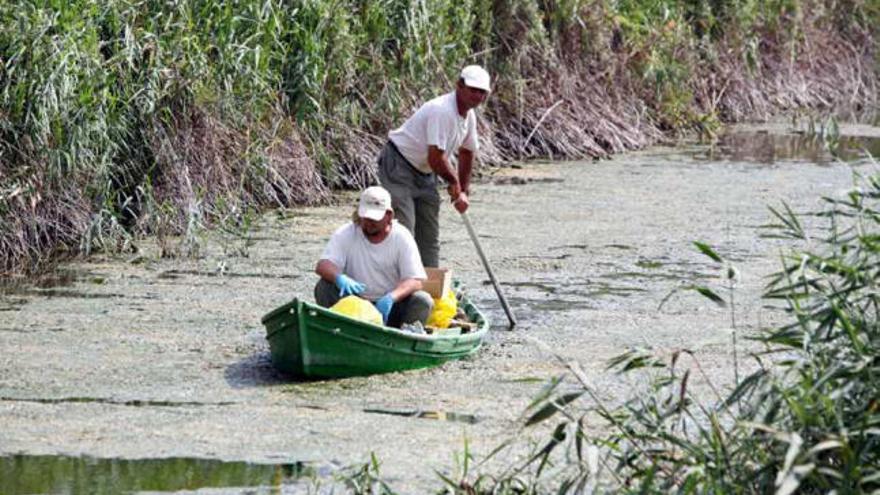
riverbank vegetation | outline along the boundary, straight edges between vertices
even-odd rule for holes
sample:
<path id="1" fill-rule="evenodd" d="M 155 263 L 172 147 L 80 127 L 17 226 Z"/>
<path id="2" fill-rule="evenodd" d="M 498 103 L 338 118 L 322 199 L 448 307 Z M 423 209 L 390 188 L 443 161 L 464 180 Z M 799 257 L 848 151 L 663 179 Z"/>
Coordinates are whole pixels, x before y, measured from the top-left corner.
<path id="1" fill-rule="evenodd" d="M 785 110 L 877 105 L 877 4 L 868 1 L 790 0 L 723 2 L 711 0 L 462 0 L 364 0 L 236 1 L 28 0 L 0 2 L 0 262 L 3 273 L 37 270 L 59 256 L 98 251 L 137 251 L 139 235 L 158 235 L 163 255 L 198 254 L 197 232 L 219 225 L 232 232 L 246 227 L 253 213 L 262 209 L 324 201 L 335 187 L 361 187 L 375 178 L 374 157 L 386 134 L 421 102 L 451 87 L 462 64 L 483 63 L 495 77 L 493 94 L 480 115 L 484 166 L 537 157 L 564 158 L 602 157 L 649 144 L 667 135 L 695 131 L 710 138 L 721 122 L 764 118 Z M 182 233 L 183 242 L 167 241 Z"/>
<path id="2" fill-rule="evenodd" d="M 789 314 L 788 324 L 766 329 L 752 337 L 761 349 L 748 355 L 753 371 L 727 385 L 712 382 L 690 349 L 631 350 L 611 360 L 608 368 L 624 374 L 639 374 L 644 387 L 616 404 L 608 404 L 576 362 L 565 362 L 570 372 L 549 382 L 525 413 L 524 428 L 550 423 L 550 433 L 527 456 L 509 448 L 523 441 L 518 434 L 481 458 L 464 451 L 459 475 L 445 478 L 450 493 L 486 494 L 563 493 L 874 493 L 880 490 L 880 333 L 878 322 L 877 268 L 880 258 L 877 241 L 880 230 L 880 176 L 858 177 L 857 187 L 843 197 L 825 198 L 826 209 L 814 215 L 823 221 L 814 228 L 786 207 L 772 210 L 777 224 L 769 226 L 768 235 L 788 239 L 792 246 L 783 254 L 781 270 L 771 276 L 764 298 Z M 711 247 L 699 243 L 700 250 L 719 263 L 726 263 Z M 699 292 L 719 303 L 726 299 L 708 287 Z M 506 459 L 502 468 L 487 468 L 494 459 Z"/>

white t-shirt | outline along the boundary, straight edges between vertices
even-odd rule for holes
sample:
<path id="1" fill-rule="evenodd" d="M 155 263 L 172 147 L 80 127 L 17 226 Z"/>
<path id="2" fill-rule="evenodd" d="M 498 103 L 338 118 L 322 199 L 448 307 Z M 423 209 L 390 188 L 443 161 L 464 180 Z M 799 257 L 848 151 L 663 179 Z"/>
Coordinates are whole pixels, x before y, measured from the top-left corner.
<path id="1" fill-rule="evenodd" d="M 410 278 L 427 279 L 415 241 L 409 230 L 394 220 L 390 234 L 381 242 L 377 244 L 371 243 L 363 233 L 360 226 L 351 222 L 337 229 L 332 235 L 321 257 L 322 260 L 329 260 L 351 278 L 366 285 L 365 292 L 360 296 L 372 301 L 378 299 L 395 288 L 401 280 Z"/>
<path id="2" fill-rule="evenodd" d="M 434 145 L 451 157 L 461 147 L 477 152 L 479 145 L 476 126 L 476 116 L 473 110 L 469 110 L 464 118 L 458 113 L 455 95 L 455 91 L 435 98 L 425 103 L 400 127 L 390 132 L 389 137 L 401 153 L 415 168 L 424 173 L 428 173 L 432 171 L 428 163 L 428 145 Z"/>

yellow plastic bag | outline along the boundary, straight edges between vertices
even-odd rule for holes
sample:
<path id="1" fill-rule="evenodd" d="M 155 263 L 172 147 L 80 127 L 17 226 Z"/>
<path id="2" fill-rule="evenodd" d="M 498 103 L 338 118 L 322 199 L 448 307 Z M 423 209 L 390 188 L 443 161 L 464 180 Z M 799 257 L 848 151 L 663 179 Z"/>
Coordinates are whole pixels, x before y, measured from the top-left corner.
<path id="1" fill-rule="evenodd" d="M 330 310 L 359 320 L 379 325 L 383 325 L 382 315 L 375 306 L 369 301 L 355 295 L 350 295 L 341 299 L 329 309 Z"/>
<path id="2" fill-rule="evenodd" d="M 457 299 L 452 289 L 447 289 L 441 298 L 434 298 L 434 308 L 426 323 L 427 326 L 431 326 L 439 328 L 448 328 L 457 310 Z"/>

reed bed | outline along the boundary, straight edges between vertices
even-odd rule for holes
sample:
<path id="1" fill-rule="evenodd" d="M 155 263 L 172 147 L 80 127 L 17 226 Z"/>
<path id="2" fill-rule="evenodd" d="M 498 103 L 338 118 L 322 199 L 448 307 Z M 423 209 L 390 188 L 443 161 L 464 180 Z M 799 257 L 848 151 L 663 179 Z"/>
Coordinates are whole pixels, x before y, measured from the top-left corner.
<path id="1" fill-rule="evenodd" d="M 775 221 L 765 235 L 789 240 L 779 272 L 770 275 L 764 298 L 789 315 L 789 322 L 749 337 L 761 348 L 744 356 L 754 366 L 746 377 L 735 373 L 733 383 L 714 383 L 697 358 L 685 348 L 661 352 L 634 348 L 610 360 L 608 368 L 647 384 L 645 389 L 610 405 L 576 362 L 564 362 L 570 372 L 547 383 L 524 413 L 523 429 L 481 458 L 466 450 L 456 476 L 442 476 L 447 493 L 475 494 L 608 493 L 805 493 L 876 493 L 880 488 L 880 300 L 876 289 L 880 252 L 880 175 L 856 176 L 854 189 L 842 197 L 824 198 L 827 207 L 816 215 L 821 222 L 812 229 L 786 206 L 770 209 Z M 734 284 L 728 292 L 694 286 L 702 295 L 729 308 L 735 337 Z M 551 433 L 537 440 L 528 455 L 520 454 L 528 430 L 542 424 Z M 736 269 L 704 243 L 695 243 L 702 252 L 724 267 L 730 281 L 736 278 Z"/>
<path id="2" fill-rule="evenodd" d="M 0 1 L 0 270 L 7 273 L 41 269 L 60 256 L 105 251 L 136 250 L 139 236 L 156 234 L 167 240 L 200 229 L 240 223 L 242 212 L 327 201 L 333 187 L 359 188 L 376 180 L 374 158 L 388 131 L 426 99 L 451 88 L 459 68 L 466 63 L 483 63 L 496 78 L 495 89 L 479 118 L 485 144 L 481 164 L 488 167 L 530 157 L 595 158 L 643 146 L 677 133 L 696 131 L 710 137 L 720 122 L 764 117 L 787 109 L 877 105 L 877 8 L 873 3 L 790 0 L 763 2 L 562 0 L 553 2 L 526 0 L 356 0 L 272 0 L 151 2 L 144 0 Z M 168 249 L 167 255 L 195 250 Z"/>

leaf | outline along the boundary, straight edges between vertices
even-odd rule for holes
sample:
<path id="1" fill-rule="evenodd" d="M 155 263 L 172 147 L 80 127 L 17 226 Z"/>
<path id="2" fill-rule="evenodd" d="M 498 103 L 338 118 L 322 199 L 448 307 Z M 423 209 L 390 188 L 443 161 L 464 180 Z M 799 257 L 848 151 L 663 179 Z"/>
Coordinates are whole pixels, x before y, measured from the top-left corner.
<path id="1" fill-rule="evenodd" d="M 648 351 L 639 349 L 633 349 L 625 352 L 612 358 L 608 361 L 607 369 L 611 369 L 619 367 L 618 373 L 622 373 L 647 367 L 656 367 L 660 368 L 665 367 L 665 364 Z"/>
<path id="2" fill-rule="evenodd" d="M 738 401 L 744 396 L 755 388 L 769 373 L 765 370 L 758 370 L 758 371 L 750 375 L 740 382 L 739 384 L 723 403 L 719 407 L 719 409 L 729 407 Z"/>
<path id="3" fill-rule="evenodd" d="M 799 482 L 796 477 L 792 480 L 793 473 L 791 473 L 792 467 L 798 455 L 800 454 L 803 441 L 802 437 L 796 433 L 791 433 L 786 436 L 789 446 L 786 452 L 782 469 L 778 473 L 776 479 L 776 486 L 780 488 L 777 491 L 777 495 L 781 494 L 789 493 L 798 487 Z M 794 487 L 792 489 L 792 483 L 794 483 Z"/>
<path id="4" fill-rule="evenodd" d="M 586 435 L 583 429 L 583 422 L 584 418 L 582 416 L 577 423 L 577 427 L 575 433 L 575 445 L 577 457 L 579 462 L 583 462 L 583 440 Z"/>
<path id="5" fill-rule="evenodd" d="M 815 464 L 805 464 L 801 465 L 795 466 L 788 472 L 783 480 L 777 483 L 778 488 L 775 495 L 790 495 L 796 492 L 802 480 L 815 469 Z"/>
<path id="6" fill-rule="evenodd" d="M 862 476 L 861 483 L 863 485 L 867 485 L 874 482 L 880 481 L 880 471 L 874 471 L 873 474 L 867 475 L 863 477 Z M 871 471 L 866 471 L 869 472 Z"/>
<path id="7" fill-rule="evenodd" d="M 643 495 L 653 493 L 654 485 L 654 480 L 658 467 L 655 461 L 644 475 L 642 479 L 642 483 L 638 493 Z"/>
<path id="8" fill-rule="evenodd" d="M 538 477 L 546 464 L 547 461 L 550 454 L 560 443 L 566 439 L 565 429 L 568 423 L 564 422 L 557 425 L 548 443 L 529 460 L 526 465 L 533 463 L 536 459 L 543 458 L 536 472 L 535 476 Z"/>
<path id="9" fill-rule="evenodd" d="M 553 377 L 544 385 L 538 394 L 526 408 L 528 410 L 533 408 L 542 402 L 548 399 L 563 380 L 564 375 L 558 375 L 560 376 Z"/>
<path id="10" fill-rule="evenodd" d="M 703 286 L 691 286 L 687 289 L 693 290 L 697 292 L 708 299 L 709 299 L 721 307 L 726 307 L 726 303 L 723 298 L 718 295 L 713 291 L 707 287 Z"/>
<path id="11" fill-rule="evenodd" d="M 773 216 L 775 216 L 783 225 L 774 225 L 773 227 L 783 232 L 780 236 L 797 239 L 806 239 L 807 237 L 805 232 L 797 217 L 787 204 L 783 202 L 783 206 L 786 212 L 782 213 L 771 207 L 768 208 Z"/>
<path id="12" fill-rule="evenodd" d="M 582 391 L 578 391 L 564 394 L 558 398 L 552 400 L 546 404 L 529 418 L 526 423 L 526 427 L 540 422 L 552 416 L 563 408 L 569 403 L 575 400 L 585 393 Z"/>
<path id="13" fill-rule="evenodd" d="M 494 457 L 512 444 L 514 440 L 510 438 L 501 443 L 496 447 L 487 455 L 480 461 L 480 464 L 485 463 L 492 459 Z"/>
<path id="14" fill-rule="evenodd" d="M 455 482 L 450 478 L 439 471 L 435 469 L 434 471 L 437 476 L 452 489 L 455 490 L 459 488 L 459 484 Z"/>
<path id="15" fill-rule="evenodd" d="M 462 471 L 462 478 L 467 478 L 469 470 L 469 462 L 472 457 L 470 453 L 469 448 L 467 437 L 465 437 L 464 442 L 463 466 Z"/>
<path id="16" fill-rule="evenodd" d="M 807 452 L 807 456 L 812 456 L 820 452 L 827 450 L 840 448 L 843 444 L 838 440 L 825 440 L 815 445 Z"/>
<path id="17" fill-rule="evenodd" d="M 837 303 L 832 303 L 832 309 L 837 319 L 840 323 L 853 346 L 855 352 L 861 355 L 867 354 L 866 353 L 865 345 L 858 334 L 857 330 L 853 325 L 850 319 L 840 308 Z"/>
<path id="18" fill-rule="evenodd" d="M 707 244 L 699 241 L 693 241 L 693 245 L 697 247 L 703 254 L 709 257 L 715 261 L 719 263 L 723 263 L 723 259 Z"/>

